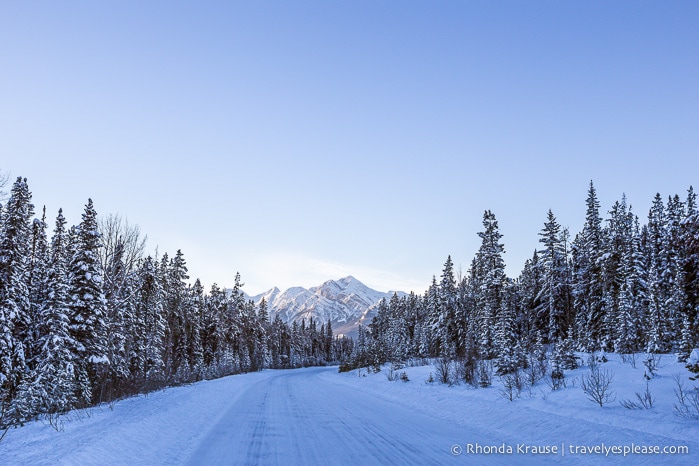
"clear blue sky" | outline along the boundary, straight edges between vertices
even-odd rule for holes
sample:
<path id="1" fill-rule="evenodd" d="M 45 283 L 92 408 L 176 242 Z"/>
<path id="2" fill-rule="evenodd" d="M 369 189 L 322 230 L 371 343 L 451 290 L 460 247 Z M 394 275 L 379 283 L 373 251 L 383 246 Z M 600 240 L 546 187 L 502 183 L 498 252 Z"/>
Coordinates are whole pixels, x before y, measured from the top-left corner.
<path id="1" fill-rule="evenodd" d="M 37 209 L 46 204 L 52 224 L 59 206 L 75 224 L 88 197 L 92 197 L 99 214 L 120 213 L 149 236 L 149 249 L 171 252 L 182 248 L 192 276 L 229 287 L 239 270 L 250 294 L 275 286 L 310 285 L 351 274 L 375 288 L 423 291 L 450 254 L 465 274 L 478 247 L 483 211 L 490 208 L 499 220 L 510 276 L 516 276 L 534 251 L 548 208 L 575 234 L 582 225 L 588 181 L 594 179 L 605 213 L 624 191 L 644 222 L 654 193 L 684 195 L 690 184 L 699 185 L 699 1 L 322 1 L 116 2 L 0 2 L 0 171 L 28 177 Z"/>

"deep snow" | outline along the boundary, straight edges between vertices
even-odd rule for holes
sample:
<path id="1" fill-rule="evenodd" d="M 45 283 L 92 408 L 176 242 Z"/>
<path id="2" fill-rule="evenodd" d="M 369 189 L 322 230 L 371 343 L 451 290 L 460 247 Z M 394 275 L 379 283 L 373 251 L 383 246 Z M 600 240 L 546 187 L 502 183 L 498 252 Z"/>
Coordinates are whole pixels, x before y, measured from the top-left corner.
<path id="1" fill-rule="evenodd" d="M 170 389 L 81 412 L 70 413 L 63 418 L 63 430 L 58 432 L 45 422 L 36 422 L 9 431 L 0 445 L 0 464 L 363 464 L 676 464 L 697 464 L 699 460 L 699 421 L 679 418 L 673 414 L 675 380 L 672 376 L 679 373 L 688 387 L 699 384 L 688 380 L 689 372 L 671 356 L 663 356 L 657 376 L 647 383 L 656 401 L 652 410 L 628 410 L 618 403 L 645 390 L 644 368 L 639 356 L 635 369 L 615 355 L 608 355 L 610 360 L 601 367 L 613 372 L 616 401 L 601 407 L 588 400 L 580 387 L 580 378 L 588 372 L 587 366 L 567 372 L 567 388 L 553 392 L 543 381 L 512 402 L 502 396 L 497 376 L 492 387 L 475 389 L 464 385 L 451 386 L 425 383 L 434 366 L 406 367 L 409 382 L 387 380 L 387 368 L 377 374 L 362 370 L 338 375 L 337 368 L 314 368 L 245 374 Z M 688 447 L 689 454 L 626 455 L 610 452 L 611 447 L 632 447 Z M 531 454 L 533 448 L 558 451 L 546 454 Z M 597 447 L 603 453 L 581 454 L 583 450 Z M 512 453 L 497 453 L 511 447 Z M 520 453 L 529 446 L 529 453 Z"/>

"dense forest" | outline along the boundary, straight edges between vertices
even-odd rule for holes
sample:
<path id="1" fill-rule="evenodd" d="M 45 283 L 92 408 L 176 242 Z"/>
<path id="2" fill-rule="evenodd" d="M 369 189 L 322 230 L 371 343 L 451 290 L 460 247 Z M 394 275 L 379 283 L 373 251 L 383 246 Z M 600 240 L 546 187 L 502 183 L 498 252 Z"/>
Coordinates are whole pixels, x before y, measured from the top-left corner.
<path id="1" fill-rule="evenodd" d="M 8 427 L 40 416 L 56 416 L 74 408 L 81 408 L 168 386 L 266 368 L 288 368 L 325 364 L 346 359 L 353 348 L 351 339 L 333 337 L 331 323 L 303 322 L 290 325 L 277 318 L 271 319 L 264 301 L 257 306 L 244 298 L 239 274 L 232 289 L 225 290 L 214 284 L 207 294 L 198 279 L 190 284 L 183 252 L 157 257 L 143 255 L 145 240 L 138 229 L 116 215 L 99 218 L 91 200 L 86 203 L 80 224 L 69 228 L 61 210 L 57 215 L 49 238 L 45 208 L 40 218 L 36 218 L 27 179 L 17 178 L 0 213 L 0 427 Z"/>
<path id="2" fill-rule="evenodd" d="M 360 327 L 356 339 L 334 336 L 331 322 L 305 322 L 289 324 L 277 317 L 271 318 L 264 300 L 257 305 L 245 299 L 239 274 L 231 290 L 214 285 L 206 292 L 198 279 L 191 282 L 182 251 L 159 257 L 144 254 L 145 242 L 138 228 L 116 216 L 99 217 L 91 200 L 86 203 L 80 224 L 69 227 L 60 210 L 49 233 L 45 209 L 37 219 L 26 179 L 16 179 L 0 211 L 0 427 L 6 428 L 41 416 L 54 417 L 69 411 L 169 386 L 265 368 L 285 368 L 341 363 L 341 370 L 392 363 L 399 364 L 415 358 L 437 358 L 465 382 L 487 386 L 493 372 L 503 375 L 529 368 L 553 376 L 576 366 L 575 351 L 613 351 L 621 354 L 674 352 L 683 361 L 699 343 L 699 212 L 691 186 L 685 200 L 676 195 L 665 200 L 656 194 L 644 225 L 624 198 L 614 204 L 604 221 L 593 183 L 589 185 L 585 223 L 574 239 L 549 210 L 540 233 L 540 244 L 516 280 L 506 276 L 502 238 L 495 215 L 487 210 L 483 217 L 482 243 L 464 277 L 456 277 L 451 257 L 423 295 L 411 294 L 382 301 L 370 326 Z"/>
<path id="3" fill-rule="evenodd" d="M 377 315 L 369 326 L 360 330 L 352 360 L 343 369 L 380 364 L 389 361 L 397 363 L 416 357 L 437 357 L 456 363 L 451 369 L 467 382 L 486 385 L 493 371 L 501 375 L 538 365 L 545 359 L 548 372 L 562 375 L 562 370 L 575 368 L 574 352 L 661 353 L 675 352 L 682 362 L 699 342 L 699 217 L 695 194 L 690 186 L 685 201 L 675 194 L 664 201 L 659 193 L 654 197 L 646 223 L 642 225 L 624 196 L 614 204 L 603 222 L 595 187 L 591 181 L 586 200 L 586 217 L 582 230 L 572 239 L 550 210 L 540 232 L 540 244 L 515 280 L 505 275 L 504 248 L 495 215 L 487 210 L 483 217 L 482 242 L 465 277 L 456 279 L 451 258 L 446 259 L 439 281 L 436 277 L 422 297 L 412 294 L 382 302 Z"/>

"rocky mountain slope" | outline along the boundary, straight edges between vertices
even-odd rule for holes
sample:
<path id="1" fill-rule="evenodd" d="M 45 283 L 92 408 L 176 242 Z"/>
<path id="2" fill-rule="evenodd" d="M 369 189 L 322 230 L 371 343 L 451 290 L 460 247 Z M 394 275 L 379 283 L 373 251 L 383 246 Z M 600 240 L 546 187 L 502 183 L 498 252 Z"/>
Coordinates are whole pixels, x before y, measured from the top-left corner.
<path id="1" fill-rule="evenodd" d="M 254 296 L 247 296 L 257 304 L 264 298 L 268 304 L 269 313 L 273 319 L 277 314 L 286 322 L 301 322 L 304 318 L 308 323 L 311 318 L 320 323 L 331 321 L 334 333 L 350 335 L 355 334 L 359 324 L 368 325 L 375 314 L 378 304 L 383 298 L 390 299 L 394 292 L 381 292 L 371 289 L 352 276 L 336 280 L 329 280 L 321 285 L 307 289 L 300 287 L 292 287 L 283 292 L 276 287 L 264 293 Z M 397 292 L 400 297 L 404 292 Z"/>

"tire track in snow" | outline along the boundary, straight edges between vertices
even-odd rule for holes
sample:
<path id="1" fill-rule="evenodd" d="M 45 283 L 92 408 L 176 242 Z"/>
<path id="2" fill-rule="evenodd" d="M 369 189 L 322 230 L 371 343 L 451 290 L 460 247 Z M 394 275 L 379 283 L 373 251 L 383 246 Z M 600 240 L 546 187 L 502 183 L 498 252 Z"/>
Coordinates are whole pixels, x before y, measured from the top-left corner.
<path id="1" fill-rule="evenodd" d="M 316 376 L 329 369 L 316 368 L 282 373 L 252 385 L 233 403 L 226 413 L 203 439 L 187 464 L 195 465 L 204 464 L 297 465 L 314 464 L 333 465 L 360 464 L 364 466 L 375 465 L 421 465 L 464 464 L 467 458 L 455 458 L 450 453 L 449 447 L 460 440 L 460 429 L 434 418 L 420 414 L 396 404 L 341 385 L 331 383 Z M 501 458 L 488 458 L 489 463 L 500 463 Z"/>

